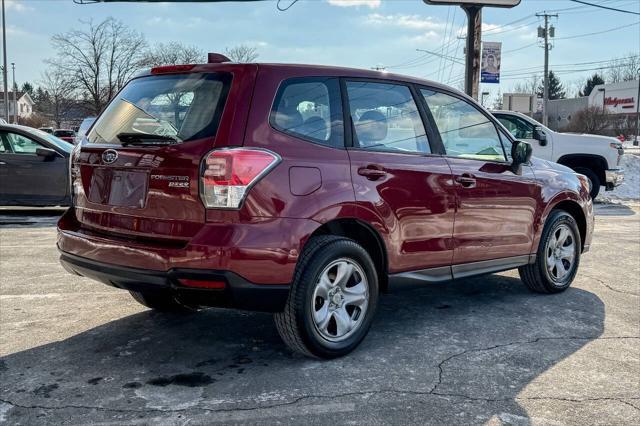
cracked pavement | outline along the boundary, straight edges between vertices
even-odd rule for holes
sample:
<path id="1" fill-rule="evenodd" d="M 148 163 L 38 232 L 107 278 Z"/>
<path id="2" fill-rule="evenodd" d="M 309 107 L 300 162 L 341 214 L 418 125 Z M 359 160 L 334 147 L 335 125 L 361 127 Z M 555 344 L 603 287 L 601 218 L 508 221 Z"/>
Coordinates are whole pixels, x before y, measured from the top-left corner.
<path id="1" fill-rule="evenodd" d="M 592 250 L 583 257 L 574 286 L 561 295 L 538 295 L 527 292 L 514 271 L 448 283 L 424 285 L 411 282 L 394 282 L 390 293 L 381 297 L 378 313 L 368 337 L 352 355 L 333 361 L 310 360 L 290 353 L 279 338 L 269 314 L 213 309 L 186 315 L 157 314 L 143 308 L 122 291 L 67 274 L 58 263 L 55 247 L 55 211 L 0 211 L 0 424 L 150 424 L 270 423 L 341 424 L 608 424 L 640 424 L 640 206 L 636 205 L 597 205 L 597 221 Z"/>

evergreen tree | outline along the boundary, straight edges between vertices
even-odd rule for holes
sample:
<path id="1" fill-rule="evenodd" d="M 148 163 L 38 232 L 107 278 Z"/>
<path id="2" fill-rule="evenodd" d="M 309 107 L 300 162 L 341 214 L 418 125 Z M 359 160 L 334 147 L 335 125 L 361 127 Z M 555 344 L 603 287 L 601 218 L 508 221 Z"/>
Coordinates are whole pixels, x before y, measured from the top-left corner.
<path id="1" fill-rule="evenodd" d="M 34 88 L 32 84 L 28 82 L 24 82 L 21 88 L 21 92 L 28 93 L 32 98 L 34 93 Z"/>
<path id="2" fill-rule="evenodd" d="M 549 79 L 548 92 L 550 100 L 563 99 L 566 97 L 566 92 L 563 86 L 558 78 L 553 72 L 554 71 L 549 71 Z M 537 94 L 541 99 L 543 96 L 544 90 L 544 79 L 538 87 Z"/>
<path id="3" fill-rule="evenodd" d="M 589 96 L 595 86 L 605 83 L 603 78 L 598 74 L 594 73 L 592 77 L 588 78 L 583 89 L 579 91 L 579 96 L 583 97 L 584 96 Z"/>

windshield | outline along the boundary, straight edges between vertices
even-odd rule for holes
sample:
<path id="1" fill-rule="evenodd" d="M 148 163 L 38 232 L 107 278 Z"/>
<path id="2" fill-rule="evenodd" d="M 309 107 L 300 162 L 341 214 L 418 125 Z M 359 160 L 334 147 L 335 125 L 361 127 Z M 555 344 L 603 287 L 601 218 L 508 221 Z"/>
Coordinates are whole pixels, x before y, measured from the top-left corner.
<path id="1" fill-rule="evenodd" d="M 224 104 L 231 76 L 227 74 L 193 74 L 150 76 L 132 80 L 112 101 L 95 123 L 87 137 L 89 143 L 108 144 L 120 144 L 137 140 L 151 141 L 170 140 L 177 143 L 201 138 L 215 136 Z"/>

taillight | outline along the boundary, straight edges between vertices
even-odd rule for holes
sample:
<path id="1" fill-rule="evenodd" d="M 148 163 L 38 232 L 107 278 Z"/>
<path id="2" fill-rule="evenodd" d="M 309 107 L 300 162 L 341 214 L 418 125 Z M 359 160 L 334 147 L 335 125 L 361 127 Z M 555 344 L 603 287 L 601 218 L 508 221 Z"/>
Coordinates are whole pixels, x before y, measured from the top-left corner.
<path id="1" fill-rule="evenodd" d="M 244 148 L 229 148 L 210 151 L 204 159 L 201 175 L 201 198 L 206 208 L 239 208 L 249 188 L 281 161 L 278 155 L 268 150 Z"/>
<path id="2" fill-rule="evenodd" d="M 80 168 L 78 162 L 80 156 L 81 146 L 79 142 L 72 150 L 71 154 L 69 158 L 69 181 L 70 189 L 71 205 L 75 205 L 75 198 L 77 194 L 76 185 L 81 185 L 81 181 L 76 184 L 76 179 L 80 178 Z"/>

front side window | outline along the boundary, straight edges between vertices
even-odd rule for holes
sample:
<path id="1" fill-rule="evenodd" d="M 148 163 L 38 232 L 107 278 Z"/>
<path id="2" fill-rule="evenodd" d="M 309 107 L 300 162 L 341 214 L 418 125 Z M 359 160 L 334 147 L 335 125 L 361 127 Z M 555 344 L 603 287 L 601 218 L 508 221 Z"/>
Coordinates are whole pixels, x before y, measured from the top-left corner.
<path id="1" fill-rule="evenodd" d="M 296 78 L 285 81 L 278 91 L 270 117 L 271 125 L 278 130 L 296 137 L 329 146 L 340 147 L 344 146 L 343 137 L 342 111 L 340 99 L 339 82 L 337 78 L 323 78 Z"/>
<path id="2" fill-rule="evenodd" d="M 409 88 L 403 85 L 360 81 L 351 81 L 346 83 L 350 111 L 354 132 L 354 146 L 362 149 L 425 154 L 430 153 L 430 149 L 423 122 Z"/>
<path id="3" fill-rule="evenodd" d="M 8 132 L 1 135 L 5 143 L 9 145 L 9 149 L 6 151 L 11 151 L 16 154 L 35 155 L 37 149 L 42 147 L 40 144 L 33 140 L 19 134 L 11 133 Z"/>
<path id="4" fill-rule="evenodd" d="M 437 126 L 447 155 L 450 156 L 492 161 L 506 161 L 505 153 L 495 125 L 482 113 L 471 104 L 464 100 L 447 94 L 422 88 L 421 92 L 433 116 Z"/>
<path id="5" fill-rule="evenodd" d="M 106 144 L 138 143 L 178 143 L 202 138 L 215 136 L 225 102 L 231 78 L 229 74 L 215 73 L 195 73 L 187 74 L 153 75 L 132 80 L 112 101 L 98 119 L 86 138 L 91 143 Z"/>
<path id="6" fill-rule="evenodd" d="M 509 131 L 516 139 L 533 139 L 534 127 L 533 125 L 518 117 L 503 115 L 496 115 L 496 117 Z"/>

